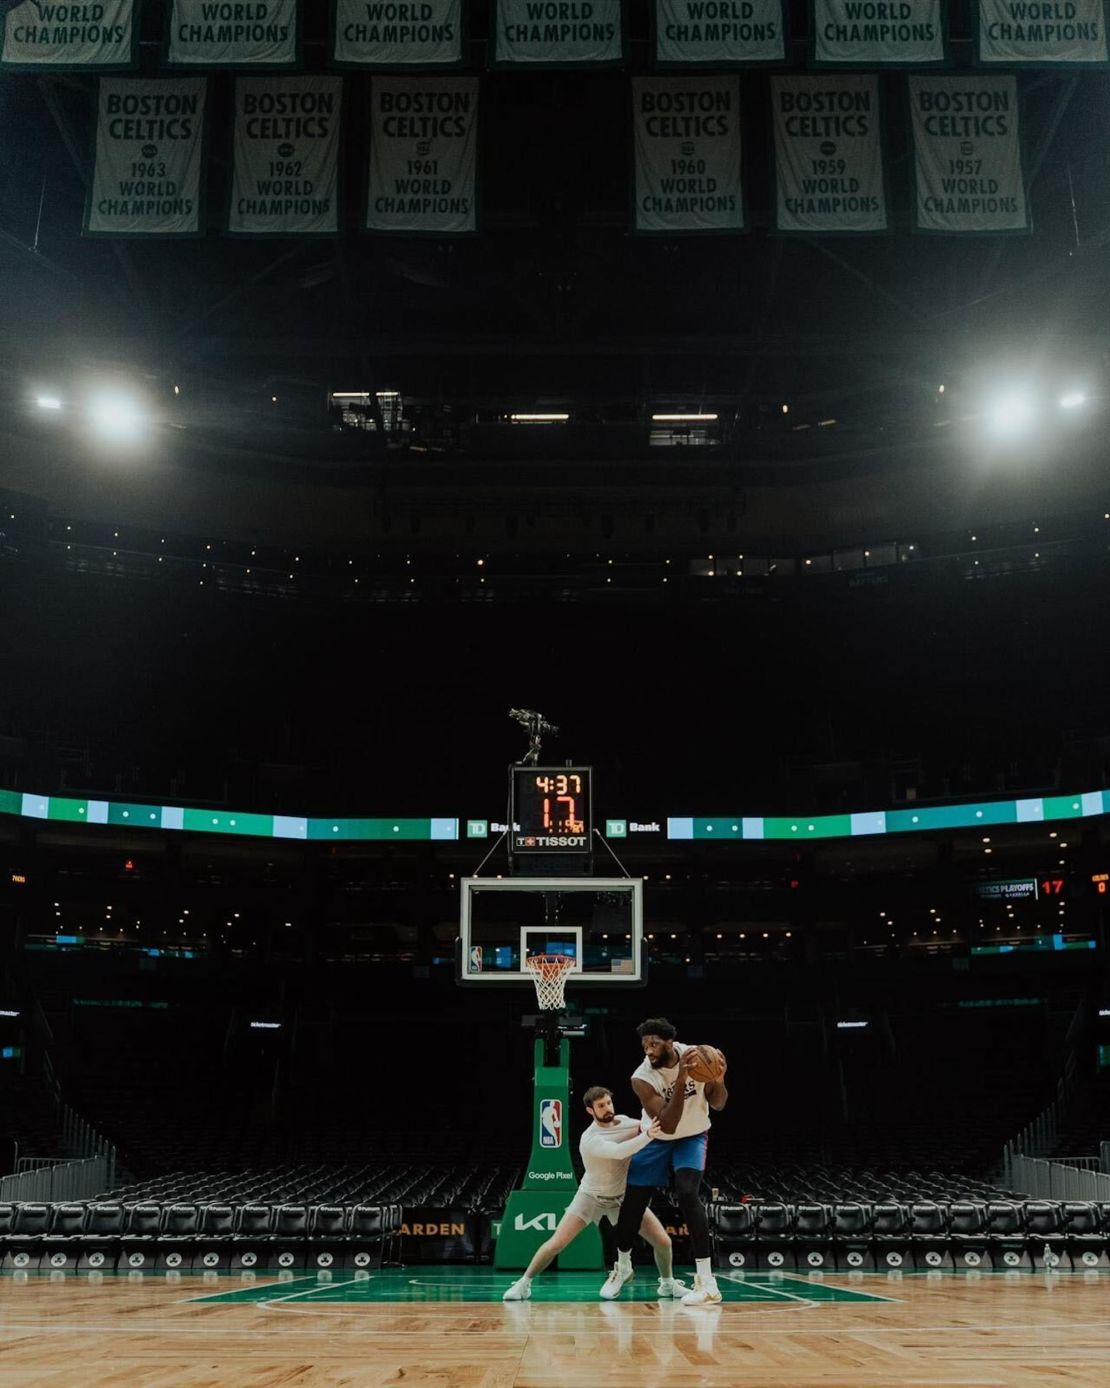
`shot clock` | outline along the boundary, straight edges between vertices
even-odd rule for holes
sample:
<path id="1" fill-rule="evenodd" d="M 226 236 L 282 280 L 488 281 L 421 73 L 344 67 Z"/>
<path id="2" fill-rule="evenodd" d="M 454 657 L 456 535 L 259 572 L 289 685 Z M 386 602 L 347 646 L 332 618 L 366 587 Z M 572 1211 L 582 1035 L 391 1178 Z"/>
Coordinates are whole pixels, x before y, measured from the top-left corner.
<path id="1" fill-rule="evenodd" d="M 562 767 L 515 766 L 511 770 L 511 835 L 510 852 L 514 855 L 541 854 L 559 856 L 581 855 L 590 852 L 592 829 L 591 767 Z"/>

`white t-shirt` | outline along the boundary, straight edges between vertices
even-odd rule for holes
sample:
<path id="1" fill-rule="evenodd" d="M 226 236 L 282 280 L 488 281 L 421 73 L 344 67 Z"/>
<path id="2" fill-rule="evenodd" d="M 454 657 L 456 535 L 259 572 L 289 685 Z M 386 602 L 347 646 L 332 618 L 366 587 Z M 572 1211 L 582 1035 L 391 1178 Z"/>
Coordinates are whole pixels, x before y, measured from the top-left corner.
<path id="1" fill-rule="evenodd" d="M 579 1148 L 584 1168 L 584 1176 L 578 1190 L 596 1197 L 618 1199 L 625 1193 L 628 1160 L 652 1140 L 646 1132 L 641 1132 L 639 1122 L 619 1114 L 612 1124 L 600 1125 L 594 1121 L 582 1134 Z M 630 1131 L 639 1135 L 628 1139 Z"/>
<path id="2" fill-rule="evenodd" d="M 710 1110 L 704 1093 L 705 1087 L 704 1083 L 687 1079 L 683 1112 L 675 1130 L 672 1134 L 660 1133 L 657 1139 L 663 1141 L 676 1140 L 706 1132 L 711 1127 Z M 656 1069 L 645 1055 L 643 1062 L 633 1073 L 632 1078 L 645 1081 L 662 1096 L 665 1102 L 670 1101 L 678 1075 L 678 1065 L 665 1069 Z M 672 1041 L 672 1047 L 679 1059 L 689 1047 L 685 1044 Z M 642 1120 L 646 1124 L 652 1120 L 645 1109 Z"/>

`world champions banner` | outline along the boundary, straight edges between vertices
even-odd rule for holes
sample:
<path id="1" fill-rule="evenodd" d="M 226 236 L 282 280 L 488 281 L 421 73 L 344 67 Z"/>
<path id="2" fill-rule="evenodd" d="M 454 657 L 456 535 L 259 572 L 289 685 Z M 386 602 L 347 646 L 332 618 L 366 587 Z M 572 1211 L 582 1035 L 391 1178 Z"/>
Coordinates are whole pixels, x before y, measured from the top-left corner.
<path id="1" fill-rule="evenodd" d="M 70 67 L 123 70 L 133 68 L 137 62 L 138 31 L 135 13 L 135 0 L 95 0 L 91 3 L 53 3 L 49 0 L 19 0 L 6 4 L 0 0 L 0 12 L 3 16 L 3 45 L 0 51 L 0 67 L 45 69 Z"/>
<path id="2" fill-rule="evenodd" d="M 200 235 L 204 231 L 202 213 L 203 142 L 207 80 L 201 77 L 177 79 L 100 79 L 94 171 L 87 202 L 84 229 L 89 235 L 179 237 Z"/>
<path id="3" fill-rule="evenodd" d="M 744 228 L 741 169 L 740 85 L 737 77 L 646 77 L 632 80 L 635 160 L 635 231 L 648 233 L 737 232 Z"/>
<path id="4" fill-rule="evenodd" d="M 660 67 L 698 65 L 743 66 L 769 62 L 783 62 L 785 58 L 785 20 L 782 0 L 655 0 L 655 63 Z"/>
<path id="5" fill-rule="evenodd" d="M 815 66 L 917 67 L 944 64 L 947 58 L 941 0 L 811 0 L 812 61 Z"/>
<path id="6" fill-rule="evenodd" d="M 1104 0 L 979 0 L 977 7 L 977 60 L 980 65 L 1033 66 L 1106 66 L 1108 61 L 1106 37 L 1106 10 Z"/>
<path id="7" fill-rule="evenodd" d="M 888 224 L 881 139 L 878 79 L 873 75 L 832 75 L 828 77 L 776 76 L 771 79 L 776 180 L 776 226 L 779 231 L 813 234 L 885 232 Z"/>
<path id="8" fill-rule="evenodd" d="M 476 185 L 479 79 L 461 76 L 436 78 L 375 78 L 371 84 L 370 160 L 366 228 L 377 233 L 455 235 L 476 232 Z"/>
<path id="9" fill-rule="evenodd" d="M 494 66 L 523 64 L 543 67 L 618 64 L 623 60 L 623 37 L 621 0 L 494 0 Z"/>
<path id="10" fill-rule="evenodd" d="M 320 76 L 240 77 L 235 85 L 234 159 L 227 228 L 231 233 L 282 236 L 329 235 L 338 232 L 338 159 L 341 119 L 342 78 Z"/>
<path id="11" fill-rule="evenodd" d="M 170 66 L 245 67 L 260 65 L 275 67 L 291 67 L 296 65 L 298 30 L 297 0 L 172 0 L 166 46 L 166 61 Z"/>
<path id="12" fill-rule="evenodd" d="M 916 227 L 924 231 L 960 233 L 1024 232 L 1031 229 L 1022 168 L 1016 77 L 1001 76 L 908 78 L 916 173 Z"/>
<path id="13" fill-rule="evenodd" d="M 462 0 L 335 0 L 333 62 L 340 66 L 375 68 L 415 68 L 456 66 L 462 63 Z"/>

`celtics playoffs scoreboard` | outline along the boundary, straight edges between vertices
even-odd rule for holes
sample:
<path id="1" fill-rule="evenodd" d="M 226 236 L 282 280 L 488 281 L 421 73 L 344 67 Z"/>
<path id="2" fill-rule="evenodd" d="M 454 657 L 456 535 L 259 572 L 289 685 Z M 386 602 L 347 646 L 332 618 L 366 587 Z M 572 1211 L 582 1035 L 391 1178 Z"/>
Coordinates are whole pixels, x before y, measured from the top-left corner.
<path id="1" fill-rule="evenodd" d="M 584 766 L 543 767 L 515 765 L 510 770 L 510 855 L 515 856 L 543 855 L 549 859 L 576 857 L 589 852 L 592 835 L 592 769 Z"/>

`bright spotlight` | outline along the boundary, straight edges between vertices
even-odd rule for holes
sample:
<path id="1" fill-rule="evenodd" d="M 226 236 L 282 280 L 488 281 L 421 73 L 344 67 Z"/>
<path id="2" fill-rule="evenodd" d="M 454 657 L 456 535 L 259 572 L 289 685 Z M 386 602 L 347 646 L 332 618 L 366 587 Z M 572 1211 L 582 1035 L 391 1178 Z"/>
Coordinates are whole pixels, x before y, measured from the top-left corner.
<path id="1" fill-rule="evenodd" d="M 120 442 L 135 438 L 138 434 L 141 421 L 140 413 L 134 401 L 125 395 L 112 393 L 96 397 L 90 402 L 89 417 L 95 429 L 104 439 Z"/>
<path id="2" fill-rule="evenodd" d="M 1081 391 L 1071 391 L 1064 394 L 1060 397 L 1058 402 L 1060 407 L 1066 409 L 1072 409 L 1080 407 L 1085 403 L 1087 398 L 1085 392 Z"/>
<path id="3" fill-rule="evenodd" d="M 1028 396 L 1015 392 L 999 396 L 991 405 L 988 411 L 988 418 L 993 431 L 1000 435 L 1012 436 L 1021 432 L 1030 426 L 1033 421 L 1035 413 L 1033 403 Z"/>
<path id="4" fill-rule="evenodd" d="M 50 395 L 40 395 L 35 398 L 35 403 L 38 408 L 49 411 L 58 411 L 62 409 L 62 400 L 56 396 Z"/>

